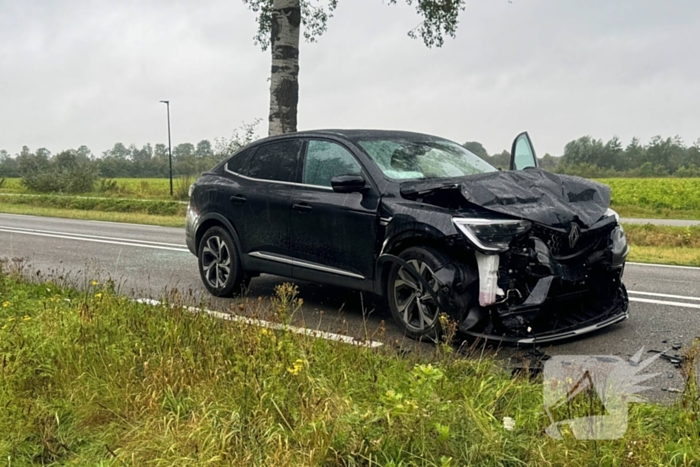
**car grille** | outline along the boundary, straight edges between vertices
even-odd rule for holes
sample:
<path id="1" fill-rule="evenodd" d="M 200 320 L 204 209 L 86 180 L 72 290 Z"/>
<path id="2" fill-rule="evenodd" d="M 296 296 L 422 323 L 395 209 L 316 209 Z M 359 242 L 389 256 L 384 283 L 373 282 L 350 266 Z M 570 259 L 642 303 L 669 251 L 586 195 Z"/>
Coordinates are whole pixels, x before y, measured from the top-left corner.
<path id="1" fill-rule="evenodd" d="M 565 231 L 562 229 L 554 229 L 539 225 L 534 225 L 531 235 L 541 239 L 549 248 L 552 254 L 556 257 L 568 257 L 584 251 L 592 250 L 601 247 L 601 244 L 606 245 L 611 231 L 614 226 L 595 229 L 596 230 L 581 230 L 578 239 L 572 248 L 570 245 L 570 231 Z"/>

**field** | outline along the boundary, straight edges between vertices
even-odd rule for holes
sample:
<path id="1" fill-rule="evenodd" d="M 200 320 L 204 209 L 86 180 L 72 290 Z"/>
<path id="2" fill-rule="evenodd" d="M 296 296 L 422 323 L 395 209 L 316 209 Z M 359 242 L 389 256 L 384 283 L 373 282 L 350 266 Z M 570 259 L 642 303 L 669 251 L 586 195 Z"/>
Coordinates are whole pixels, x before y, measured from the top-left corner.
<path id="1" fill-rule="evenodd" d="M 0 407 L 0 458 L 9 465 L 257 465 L 432 466 L 449 467 L 465 465 L 696 465 L 700 460 L 700 408 L 695 384 L 689 384 L 676 405 L 631 404 L 628 432 L 623 439 L 597 442 L 578 441 L 565 432 L 563 440 L 549 439 L 543 432 L 550 422 L 542 407 L 542 382 L 538 377 L 512 376 L 494 360 L 481 356 L 478 348 L 459 353 L 445 342 L 432 350 L 401 355 L 391 348 L 369 349 L 236 322 L 225 322 L 186 310 L 175 296 L 169 306 L 140 305 L 114 293 L 115 285 L 87 279 L 81 291 L 70 288 L 63 282 L 29 282 L 15 274 L 0 273 Z M 283 322 L 301 306 L 294 287 L 281 285 L 271 303 L 250 299 L 240 300 L 239 309 Z M 553 416 L 559 420 L 590 414 L 594 397 L 588 395 Z M 691 361 L 700 349 L 686 349 Z"/>
<path id="2" fill-rule="evenodd" d="M 597 180 L 610 186 L 612 193 L 612 205 L 622 213 L 631 217 L 700 218 L 700 179 L 690 178 L 645 178 L 637 179 L 613 178 Z M 152 199 L 171 199 L 169 195 L 169 179 L 122 179 L 113 179 L 117 186 L 96 185 L 95 191 L 80 196 Z M 6 179 L 4 186 L 0 187 L 0 193 L 31 194 L 21 184 L 19 179 Z M 187 188 L 195 179 L 186 177 L 174 179 L 175 199 L 186 199 Z"/>
<path id="3" fill-rule="evenodd" d="M 171 199 L 169 193 L 169 179 L 159 178 L 116 178 L 110 180 L 116 182 L 116 187 L 100 190 L 100 182 L 95 184 L 95 191 L 81 194 L 80 196 L 97 197 L 110 197 L 129 198 L 152 199 Z M 6 193 L 19 194 L 34 194 L 27 190 L 21 183 L 21 179 L 17 178 L 6 179 L 4 184 L 0 189 L 0 194 Z M 178 177 L 173 179 L 173 183 L 174 193 L 182 192 L 183 188 L 185 193 L 187 193 L 187 189 L 194 180 L 192 177 Z"/>

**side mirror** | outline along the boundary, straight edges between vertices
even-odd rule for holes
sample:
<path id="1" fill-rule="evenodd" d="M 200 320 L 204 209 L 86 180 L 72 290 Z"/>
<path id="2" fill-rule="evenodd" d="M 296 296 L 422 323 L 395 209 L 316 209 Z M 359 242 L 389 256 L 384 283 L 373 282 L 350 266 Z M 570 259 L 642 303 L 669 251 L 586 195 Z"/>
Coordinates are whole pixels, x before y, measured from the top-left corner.
<path id="1" fill-rule="evenodd" d="M 351 193 L 363 191 L 366 187 L 365 179 L 360 174 L 347 174 L 345 175 L 339 175 L 332 178 L 331 183 L 334 192 L 341 193 Z"/>

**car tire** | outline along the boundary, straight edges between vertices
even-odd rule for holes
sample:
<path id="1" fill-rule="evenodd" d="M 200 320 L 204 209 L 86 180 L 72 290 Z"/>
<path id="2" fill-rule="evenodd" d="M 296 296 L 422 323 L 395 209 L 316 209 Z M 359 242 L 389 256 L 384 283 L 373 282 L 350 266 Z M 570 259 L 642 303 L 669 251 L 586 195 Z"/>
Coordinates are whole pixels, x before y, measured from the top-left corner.
<path id="1" fill-rule="evenodd" d="M 429 294 L 423 290 L 423 286 L 404 271 L 404 267 L 393 262 L 388 276 L 386 296 L 393 318 L 407 336 L 413 339 L 431 341 L 435 342 L 441 337 L 442 331 L 439 317 L 440 309 Z M 437 270 L 448 262 L 446 257 L 440 252 L 434 248 L 421 246 L 409 248 L 400 253 L 398 257 L 412 266 L 432 287 L 433 291 L 437 292 L 439 285 L 435 279 L 433 271 Z"/>
<path id="2" fill-rule="evenodd" d="M 216 226 L 208 229 L 204 234 L 200 242 L 198 250 L 198 261 L 200 276 L 204 285 L 211 294 L 218 297 L 229 297 L 242 291 L 249 284 L 249 279 L 242 268 L 237 248 L 233 239 L 227 230 L 221 227 Z"/>

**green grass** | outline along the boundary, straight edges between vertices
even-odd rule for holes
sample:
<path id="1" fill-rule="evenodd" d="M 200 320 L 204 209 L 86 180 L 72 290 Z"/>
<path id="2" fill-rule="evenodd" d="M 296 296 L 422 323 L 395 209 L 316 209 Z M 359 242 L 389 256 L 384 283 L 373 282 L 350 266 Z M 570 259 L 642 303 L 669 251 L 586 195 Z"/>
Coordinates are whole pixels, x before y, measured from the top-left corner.
<path id="1" fill-rule="evenodd" d="M 109 180 L 114 180 L 117 184 L 116 189 L 104 192 L 98 190 L 100 183 L 95 184 L 96 191 L 82 194 L 79 196 L 102 197 L 129 198 L 150 199 L 171 199 L 169 193 L 169 179 L 159 178 L 140 178 L 136 179 L 130 178 L 116 178 Z M 2 188 L 0 188 L 0 194 L 6 193 L 19 194 L 34 194 L 21 184 L 21 179 L 17 178 L 8 178 Z M 182 177 L 178 177 L 173 180 L 174 190 L 176 192 L 179 184 L 188 182 Z"/>
<path id="2" fill-rule="evenodd" d="M 598 442 L 578 441 L 567 435 L 559 442 L 542 434 L 549 421 L 542 408 L 542 389 L 540 381 L 511 376 L 488 358 L 462 357 L 443 344 L 433 352 L 402 357 L 389 348 L 374 350 L 236 323 L 218 321 L 205 315 L 193 315 L 178 305 L 152 307 L 134 303 L 113 293 L 113 284 L 86 283 L 82 292 L 53 283 L 30 283 L 12 275 L 0 275 L 0 408 L 0 459 L 8 465 L 251 465 L 438 466 L 487 465 L 696 465 L 700 460 L 700 416 L 694 385 L 675 406 L 632 404 L 628 431 L 624 439 Z M 259 301 L 244 301 L 247 312 L 289 316 L 300 306 L 293 287 L 283 285 L 269 309 Z M 503 417 L 513 417 L 515 429 L 504 429 Z M 585 414 L 585 404 L 574 408 L 575 415 Z"/>
<path id="3" fill-rule="evenodd" d="M 138 213 L 165 216 L 185 216 L 187 205 L 173 200 L 136 199 L 104 198 L 96 198 L 77 196 L 45 195 L 33 195 L 29 196 L 0 194 L 0 205 L 20 205 L 32 207 L 62 209 L 103 212 Z"/>
<path id="4" fill-rule="evenodd" d="M 170 227 L 185 227 L 185 220 L 184 216 L 166 216 L 138 213 L 134 213 L 90 211 L 74 209 L 60 209 L 22 205 L 8 204 L 0 202 L 0 212 L 12 214 L 30 215 L 46 217 L 53 217 L 84 220 L 116 222 L 151 225 Z"/>
<path id="5" fill-rule="evenodd" d="M 700 209 L 700 178 L 613 178 L 596 180 L 610 186 L 612 194 L 612 207 L 630 207 L 639 208 L 654 213 L 658 210 L 663 212 L 693 211 L 697 213 Z"/>
<path id="6" fill-rule="evenodd" d="M 627 261 L 644 263 L 676 265 L 700 267 L 700 248 L 656 247 L 658 246 L 636 246 L 632 245 Z"/>
<path id="7" fill-rule="evenodd" d="M 700 210 L 687 210 L 660 208 L 653 208 L 634 206 L 624 206 L 614 205 L 613 207 L 621 217 L 626 218 L 666 219 L 700 220 Z"/>

